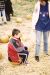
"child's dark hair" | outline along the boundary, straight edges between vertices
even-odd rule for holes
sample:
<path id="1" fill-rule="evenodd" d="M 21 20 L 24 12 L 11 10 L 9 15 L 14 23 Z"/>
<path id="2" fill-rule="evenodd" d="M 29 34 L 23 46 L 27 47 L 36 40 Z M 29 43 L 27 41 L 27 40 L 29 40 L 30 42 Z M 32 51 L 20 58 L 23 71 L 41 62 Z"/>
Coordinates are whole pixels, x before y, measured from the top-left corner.
<path id="1" fill-rule="evenodd" d="M 16 35 L 14 34 L 18 35 L 20 32 L 21 31 L 17 29 L 13 29 L 12 32 L 12 36 Z"/>

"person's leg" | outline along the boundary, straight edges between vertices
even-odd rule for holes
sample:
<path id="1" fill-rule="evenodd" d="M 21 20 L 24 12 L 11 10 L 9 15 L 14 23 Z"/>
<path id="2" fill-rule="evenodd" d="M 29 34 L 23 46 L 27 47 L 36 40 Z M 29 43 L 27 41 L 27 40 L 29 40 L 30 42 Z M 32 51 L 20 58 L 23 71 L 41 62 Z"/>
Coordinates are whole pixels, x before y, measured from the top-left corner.
<path id="1" fill-rule="evenodd" d="M 3 9 L 2 12 L 3 20 L 5 24 L 7 22 L 6 19 L 5 9 Z"/>
<path id="2" fill-rule="evenodd" d="M 6 14 L 6 17 L 7 21 L 10 21 L 10 14 Z"/>
<path id="3" fill-rule="evenodd" d="M 43 32 L 43 36 L 44 42 L 44 50 L 45 54 L 48 54 L 48 32 Z"/>
<path id="4" fill-rule="evenodd" d="M 28 50 L 24 50 L 26 51 L 23 51 L 27 56 L 28 59 L 29 51 Z"/>
<path id="5" fill-rule="evenodd" d="M 41 38 L 42 32 L 40 31 L 36 31 L 36 43 L 35 54 L 35 60 L 39 61 L 39 57 L 40 49 Z"/>
<path id="6" fill-rule="evenodd" d="M 2 19 L 1 14 L 2 12 L 0 10 L 0 25 L 2 25 Z"/>
<path id="7" fill-rule="evenodd" d="M 22 60 L 24 64 L 25 60 L 27 60 L 29 54 L 28 50 L 24 50 L 18 54 L 22 57 Z"/>
<path id="8" fill-rule="evenodd" d="M 22 62 L 23 64 L 26 58 L 26 55 L 23 55 L 19 54 L 20 58 L 21 56 Z"/>
<path id="9" fill-rule="evenodd" d="M 41 38 L 42 32 L 40 31 L 36 31 L 36 45 L 35 52 L 35 56 L 39 56 L 40 48 Z"/>

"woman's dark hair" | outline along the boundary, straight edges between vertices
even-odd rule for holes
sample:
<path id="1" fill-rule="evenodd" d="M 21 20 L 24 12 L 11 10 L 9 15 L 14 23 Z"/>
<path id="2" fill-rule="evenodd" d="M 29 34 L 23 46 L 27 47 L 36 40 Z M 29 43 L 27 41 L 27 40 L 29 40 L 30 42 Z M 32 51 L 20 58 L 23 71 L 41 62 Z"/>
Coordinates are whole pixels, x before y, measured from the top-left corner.
<path id="1" fill-rule="evenodd" d="M 18 35 L 20 32 L 21 31 L 17 29 L 13 29 L 12 32 L 12 36 L 16 35 L 14 34 Z"/>
<path id="2" fill-rule="evenodd" d="M 46 2 L 48 2 L 48 0 L 43 0 Z"/>
<path id="3" fill-rule="evenodd" d="M 42 0 L 40 1 L 45 1 L 47 4 L 48 0 Z"/>

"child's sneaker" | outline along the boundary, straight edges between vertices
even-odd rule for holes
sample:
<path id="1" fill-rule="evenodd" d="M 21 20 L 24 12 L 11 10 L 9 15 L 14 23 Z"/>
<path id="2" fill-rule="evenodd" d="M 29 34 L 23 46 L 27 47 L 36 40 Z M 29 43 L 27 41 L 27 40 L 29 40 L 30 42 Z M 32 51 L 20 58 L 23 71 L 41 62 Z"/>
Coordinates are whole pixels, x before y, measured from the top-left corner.
<path id="1" fill-rule="evenodd" d="M 29 64 L 28 61 L 25 61 L 24 64 Z"/>

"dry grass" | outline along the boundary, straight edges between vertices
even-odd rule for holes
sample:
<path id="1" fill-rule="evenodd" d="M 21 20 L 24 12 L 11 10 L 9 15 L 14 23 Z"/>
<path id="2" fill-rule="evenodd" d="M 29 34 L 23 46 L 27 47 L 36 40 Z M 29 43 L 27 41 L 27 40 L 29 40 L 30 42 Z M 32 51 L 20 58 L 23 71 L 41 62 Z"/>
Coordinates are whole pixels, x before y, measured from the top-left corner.
<path id="1" fill-rule="evenodd" d="M 50 75 L 50 56 L 47 56 L 43 54 L 43 49 L 41 45 L 41 49 L 40 60 L 40 62 L 36 62 L 34 58 L 35 48 L 35 32 L 34 35 L 32 35 L 33 33 L 31 26 L 31 20 L 28 20 L 24 19 L 24 21 L 20 24 L 14 23 L 16 22 L 12 20 L 10 23 L 9 21 L 7 25 L 0 26 L 0 32 L 1 30 L 0 35 L 1 37 L 1 34 L 5 34 L 7 30 L 11 30 L 9 31 L 11 32 L 13 28 L 17 28 L 21 30 L 22 34 L 26 37 L 23 39 L 24 44 L 26 44 L 28 46 L 30 54 L 29 55 L 28 61 L 30 63 L 26 65 L 23 64 L 21 65 L 14 65 L 9 62 L 7 58 L 7 44 L 0 44 L 0 51 L 1 51 L 3 55 L 3 59 L 1 60 L 0 61 L 0 75 Z M 50 50 L 49 53 L 50 55 Z M 49 47 L 50 47 L 50 46 L 49 45 Z"/>
<path id="2" fill-rule="evenodd" d="M 26 15 L 27 14 L 32 14 L 34 6 L 34 1 L 28 2 L 30 1 L 24 0 L 25 1 L 21 0 L 20 1 L 16 1 L 16 2 L 17 3 L 13 4 L 14 16 L 21 16 L 21 17 Z"/>
<path id="3" fill-rule="evenodd" d="M 0 75 L 50 75 L 50 35 L 49 38 L 49 49 L 48 47 L 49 52 L 49 56 L 46 56 L 43 52 L 43 45 L 41 42 L 41 48 L 40 57 L 40 61 L 38 62 L 36 62 L 34 58 L 35 48 L 35 38 L 36 40 L 35 35 L 35 31 L 32 30 L 32 27 L 31 20 L 26 20 L 25 15 L 29 13 L 30 14 L 32 15 L 33 8 L 32 10 L 33 7 L 32 2 L 24 1 L 23 3 L 19 2 L 17 3 L 17 7 L 16 5 L 12 7 L 16 7 L 13 9 L 17 12 L 13 13 L 16 15 L 14 16 L 18 16 L 22 17 L 23 20 L 22 23 L 18 23 L 20 24 L 16 23 L 15 19 L 17 18 L 13 17 L 12 16 L 11 22 L 9 22 L 5 25 L 0 26 L 0 36 L 3 35 L 4 36 L 7 32 L 8 30 L 10 34 L 11 33 L 13 28 L 17 28 L 20 29 L 20 30 L 23 35 L 23 39 L 22 40 L 24 44 L 28 46 L 29 50 L 29 54 L 30 52 L 28 60 L 29 64 L 25 65 L 24 64 L 20 65 L 14 65 L 9 62 L 7 58 L 7 44 L 0 44 L 0 51 L 2 52 L 3 58 L 4 59 L 0 60 Z M 24 12 L 21 12 L 22 11 Z"/>

